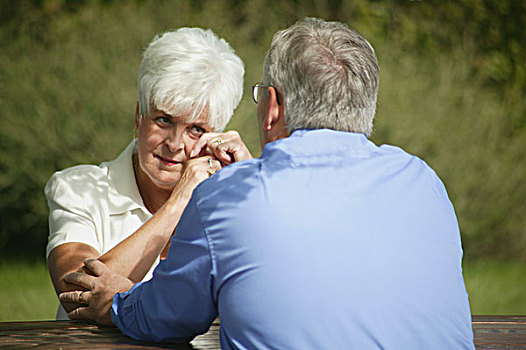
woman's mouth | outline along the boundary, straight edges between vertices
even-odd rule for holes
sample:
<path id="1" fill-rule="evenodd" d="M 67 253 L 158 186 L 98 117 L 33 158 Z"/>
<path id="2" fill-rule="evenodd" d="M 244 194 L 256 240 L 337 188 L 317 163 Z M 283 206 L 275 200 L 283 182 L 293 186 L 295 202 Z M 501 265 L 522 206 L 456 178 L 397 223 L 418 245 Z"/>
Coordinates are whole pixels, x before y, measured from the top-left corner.
<path id="1" fill-rule="evenodd" d="M 181 162 L 179 161 L 177 161 L 167 158 L 156 155 L 155 157 L 159 159 L 162 163 L 168 166 L 172 166 L 174 165 L 181 164 Z"/>

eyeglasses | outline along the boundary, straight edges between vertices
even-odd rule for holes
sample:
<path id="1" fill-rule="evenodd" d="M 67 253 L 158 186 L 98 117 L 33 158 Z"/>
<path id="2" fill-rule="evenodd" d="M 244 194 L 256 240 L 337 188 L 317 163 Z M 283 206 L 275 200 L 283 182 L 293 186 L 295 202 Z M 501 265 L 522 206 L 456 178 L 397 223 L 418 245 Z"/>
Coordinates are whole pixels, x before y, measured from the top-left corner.
<path id="1" fill-rule="evenodd" d="M 270 84 L 263 84 L 257 83 L 252 86 L 252 96 L 255 103 L 257 104 L 259 100 L 260 91 L 261 91 L 265 88 L 271 87 L 275 90 L 276 94 L 277 101 L 278 105 L 280 104 L 279 95 L 277 88 Z"/>

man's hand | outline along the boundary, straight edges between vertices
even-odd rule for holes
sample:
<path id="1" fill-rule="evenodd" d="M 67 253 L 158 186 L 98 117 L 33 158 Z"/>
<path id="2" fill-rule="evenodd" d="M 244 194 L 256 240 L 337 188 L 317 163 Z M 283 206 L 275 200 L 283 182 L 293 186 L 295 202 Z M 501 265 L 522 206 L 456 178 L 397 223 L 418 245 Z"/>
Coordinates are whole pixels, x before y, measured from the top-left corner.
<path id="1" fill-rule="evenodd" d="M 253 158 L 237 131 L 230 131 L 223 133 L 204 133 L 195 144 L 191 152 L 190 157 L 201 156 L 208 154 L 212 155 L 225 166 L 235 162 Z"/>
<path id="2" fill-rule="evenodd" d="M 70 302 L 78 304 L 80 306 L 67 314 L 72 320 L 84 319 L 93 320 L 100 324 L 112 325 L 110 311 L 113 297 L 116 293 L 126 291 L 134 285 L 132 281 L 112 271 L 104 264 L 96 259 L 85 259 L 84 266 L 88 273 L 78 272 L 71 273 L 65 276 L 64 280 L 68 283 L 75 284 L 88 290 L 86 291 L 74 291 L 61 293 L 59 296 L 60 302 Z"/>

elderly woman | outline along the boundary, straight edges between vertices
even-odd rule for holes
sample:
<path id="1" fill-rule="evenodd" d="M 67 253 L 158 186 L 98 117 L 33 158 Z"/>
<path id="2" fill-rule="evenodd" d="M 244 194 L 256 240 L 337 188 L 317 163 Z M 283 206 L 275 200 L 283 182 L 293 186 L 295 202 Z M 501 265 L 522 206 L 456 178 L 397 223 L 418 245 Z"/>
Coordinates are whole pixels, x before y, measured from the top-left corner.
<path id="1" fill-rule="evenodd" d="M 226 125 L 241 99 L 244 69 L 243 63 L 226 41 L 217 37 L 212 31 L 195 28 L 182 28 L 155 38 L 144 52 L 138 79 L 138 99 L 135 114 L 136 137 L 116 159 L 98 166 L 80 165 L 55 173 L 46 186 L 45 191 L 50 210 L 49 219 L 50 232 L 47 248 L 48 269 L 57 293 L 79 288 L 63 281 L 64 275 L 82 268 L 84 259 L 94 257 L 104 262 L 113 270 L 137 282 L 151 277 L 151 273 L 160 260 L 166 256 L 169 240 L 195 187 L 224 166 L 236 161 L 252 157 L 236 132 L 219 133 Z M 65 319 L 75 304 L 58 305 L 57 319 Z"/>

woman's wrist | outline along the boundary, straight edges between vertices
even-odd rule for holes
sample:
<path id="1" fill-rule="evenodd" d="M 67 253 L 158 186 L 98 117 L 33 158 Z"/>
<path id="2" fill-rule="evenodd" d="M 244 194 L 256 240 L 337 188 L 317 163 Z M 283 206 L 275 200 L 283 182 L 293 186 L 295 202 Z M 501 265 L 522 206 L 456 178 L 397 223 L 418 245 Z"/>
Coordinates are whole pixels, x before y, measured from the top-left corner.
<path id="1" fill-rule="evenodd" d="M 156 214 L 155 216 L 166 217 L 163 219 L 173 223 L 173 227 L 175 227 L 188 201 L 184 201 L 182 198 L 178 197 L 171 196 Z"/>

